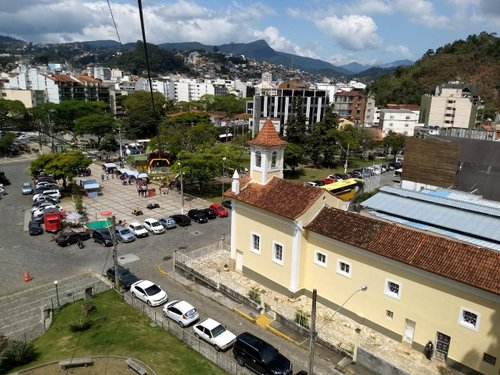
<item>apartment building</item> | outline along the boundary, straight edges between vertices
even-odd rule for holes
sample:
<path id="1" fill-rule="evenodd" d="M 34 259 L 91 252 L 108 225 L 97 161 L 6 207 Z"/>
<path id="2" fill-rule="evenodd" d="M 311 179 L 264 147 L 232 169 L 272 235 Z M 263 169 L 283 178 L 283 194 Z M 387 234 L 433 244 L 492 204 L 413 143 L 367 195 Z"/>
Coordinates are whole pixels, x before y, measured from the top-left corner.
<path id="1" fill-rule="evenodd" d="M 375 111 L 375 101 L 374 97 L 370 95 L 365 95 L 361 90 L 352 90 L 348 91 L 340 91 L 335 93 L 334 98 L 334 111 L 340 116 L 352 121 L 357 125 L 362 125 L 366 122 L 370 122 L 370 118 Z M 367 115 L 367 108 L 370 110 Z"/>
<path id="2" fill-rule="evenodd" d="M 402 134 L 408 136 L 413 136 L 415 126 L 418 125 L 418 114 L 412 111 L 405 109 L 380 109 L 380 126 L 384 137 L 391 132 Z"/>
<path id="3" fill-rule="evenodd" d="M 472 86 L 457 82 L 450 82 L 452 83 L 442 84 L 436 88 L 434 95 L 423 95 L 421 101 L 421 108 L 419 122 L 429 125 L 443 127 L 467 128 L 472 129 L 478 128 L 482 119 L 484 111 L 484 106 L 480 99 L 476 89 Z"/>

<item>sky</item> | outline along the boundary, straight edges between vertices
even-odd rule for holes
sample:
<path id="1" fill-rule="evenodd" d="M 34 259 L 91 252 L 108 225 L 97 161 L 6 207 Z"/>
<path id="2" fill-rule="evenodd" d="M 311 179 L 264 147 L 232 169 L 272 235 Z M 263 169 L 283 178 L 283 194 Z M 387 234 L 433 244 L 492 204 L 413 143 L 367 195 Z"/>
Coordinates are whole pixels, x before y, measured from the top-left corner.
<path id="1" fill-rule="evenodd" d="M 217 45 L 229 43 L 247 43 L 263 38 L 275 50 L 323 60 L 338 66 L 355 62 L 367 65 L 386 63 L 402 59 L 417 60 L 427 51 L 480 32 L 494 33 L 500 31 L 500 0 L 274 0 L 270 1 L 224 0 L 142 0 L 147 42 L 158 44 L 169 42 L 198 42 L 210 45 Z M 17 38 L 30 42 L 46 42 L 50 43 L 109 39 L 119 40 L 113 24 L 112 11 L 121 43 L 134 42 L 141 39 L 140 22 L 137 1 L 125 0 L 5 0 L 0 8 L 0 34 Z"/>

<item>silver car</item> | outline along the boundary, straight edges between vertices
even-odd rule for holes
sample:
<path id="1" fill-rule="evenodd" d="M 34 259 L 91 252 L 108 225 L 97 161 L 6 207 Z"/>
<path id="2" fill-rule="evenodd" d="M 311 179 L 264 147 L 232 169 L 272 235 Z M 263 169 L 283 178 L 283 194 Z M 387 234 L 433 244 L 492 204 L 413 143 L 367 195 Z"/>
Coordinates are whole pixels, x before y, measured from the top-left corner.
<path id="1" fill-rule="evenodd" d="M 116 226 L 115 229 L 115 235 L 117 240 L 125 243 L 135 241 L 135 237 L 133 233 L 127 228 L 123 226 Z"/>
<path id="2" fill-rule="evenodd" d="M 31 184 L 32 183 L 26 182 L 22 184 L 22 194 L 24 195 L 28 195 L 33 193 L 33 188 Z"/>
<path id="3" fill-rule="evenodd" d="M 172 217 L 168 216 L 164 217 L 163 217 L 158 220 L 161 223 L 165 229 L 172 229 L 177 227 L 177 225 L 175 221 Z"/>

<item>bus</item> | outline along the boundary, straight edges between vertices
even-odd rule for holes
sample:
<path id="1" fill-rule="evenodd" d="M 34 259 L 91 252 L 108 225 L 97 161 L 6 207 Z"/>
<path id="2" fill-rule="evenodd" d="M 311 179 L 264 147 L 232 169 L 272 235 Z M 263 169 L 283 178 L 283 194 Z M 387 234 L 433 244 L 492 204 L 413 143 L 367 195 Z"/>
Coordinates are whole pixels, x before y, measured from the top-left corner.
<path id="1" fill-rule="evenodd" d="M 332 194 L 343 200 L 350 201 L 357 194 L 362 193 L 364 186 L 364 181 L 357 179 L 352 178 L 344 180 L 325 185 L 318 187 L 328 191 Z"/>

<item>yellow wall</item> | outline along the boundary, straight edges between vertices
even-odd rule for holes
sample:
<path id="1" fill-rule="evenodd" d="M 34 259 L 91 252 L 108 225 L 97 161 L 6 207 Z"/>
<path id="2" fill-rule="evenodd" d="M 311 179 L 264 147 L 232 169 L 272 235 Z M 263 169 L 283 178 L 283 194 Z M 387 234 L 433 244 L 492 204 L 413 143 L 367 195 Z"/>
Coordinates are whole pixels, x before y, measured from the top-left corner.
<path id="1" fill-rule="evenodd" d="M 358 288 L 365 283 L 368 287 L 368 291 L 358 294 L 348 302 L 345 308 L 386 329 L 400 335 L 404 334 L 406 318 L 416 322 L 413 342 L 423 345 L 429 341 L 435 342 L 437 331 L 450 336 L 451 340 L 448 357 L 489 375 L 497 375 L 500 367 L 500 298 L 496 296 L 420 271 L 402 265 L 394 261 L 384 262 L 382 257 L 369 257 L 368 253 L 315 234 L 311 233 L 302 259 L 304 271 L 303 286 L 306 290 L 318 289 L 318 295 L 340 305 Z M 460 307 L 480 313 L 479 331 L 475 331 L 458 324 Z M 400 301 L 384 294 L 386 277 L 401 284 Z M 351 264 L 351 278 L 341 275 L 336 272 L 338 258 Z M 327 254 L 327 269 L 314 263 L 315 249 Z M 495 367 L 484 363 L 482 359 L 485 352 L 498 358 Z M 393 320 L 386 317 L 386 309 L 393 312 Z"/>
<path id="2" fill-rule="evenodd" d="M 276 215 L 270 214 L 244 204 L 238 203 L 238 213 L 236 219 L 236 250 L 242 251 L 244 255 L 244 266 L 281 285 L 286 288 L 290 286 L 291 259 L 293 228 L 292 221 L 280 217 Z M 279 242 L 283 247 L 283 266 L 272 261 L 273 240 Z M 260 237 L 260 255 L 250 250 L 251 244 L 251 233 L 257 233 Z"/>

